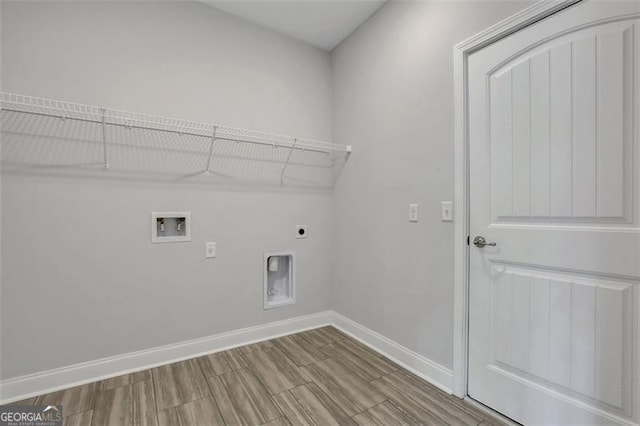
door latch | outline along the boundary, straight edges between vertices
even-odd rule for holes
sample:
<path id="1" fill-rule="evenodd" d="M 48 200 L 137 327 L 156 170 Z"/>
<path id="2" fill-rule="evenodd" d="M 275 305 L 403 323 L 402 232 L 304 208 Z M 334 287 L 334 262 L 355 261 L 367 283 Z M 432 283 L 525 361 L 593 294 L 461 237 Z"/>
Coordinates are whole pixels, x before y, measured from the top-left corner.
<path id="1" fill-rule="evenodd" d="M 477 247 L 482 248 L 486 246 L 497 246 L 496 242 L 487 242 L 484 236 L 476 236 L 473 241 L 473 244 Z"/>

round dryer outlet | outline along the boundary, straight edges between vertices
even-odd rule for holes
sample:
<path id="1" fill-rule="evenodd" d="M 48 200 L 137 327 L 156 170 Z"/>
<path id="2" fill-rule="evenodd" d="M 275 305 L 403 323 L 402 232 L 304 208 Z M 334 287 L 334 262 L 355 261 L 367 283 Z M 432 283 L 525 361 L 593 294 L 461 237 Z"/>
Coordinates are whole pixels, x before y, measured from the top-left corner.
<path id="1" fill-rule="evenodd" d="M 308 234 L 306 225 L 296 225 L 296 238 L 299 239 L 306 239 Z"/>

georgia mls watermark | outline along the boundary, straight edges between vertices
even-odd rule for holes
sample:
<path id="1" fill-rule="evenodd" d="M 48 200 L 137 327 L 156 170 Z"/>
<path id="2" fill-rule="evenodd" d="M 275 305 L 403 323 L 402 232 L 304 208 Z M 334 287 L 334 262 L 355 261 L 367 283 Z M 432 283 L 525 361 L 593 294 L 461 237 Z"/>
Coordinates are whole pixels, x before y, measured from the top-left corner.
<path id="1" fill-rule="evenodd" d="M 62 426 L 62 405 L 55 406 L 51 405 L 49 406 L 0 406 L 0 426 Z"/>

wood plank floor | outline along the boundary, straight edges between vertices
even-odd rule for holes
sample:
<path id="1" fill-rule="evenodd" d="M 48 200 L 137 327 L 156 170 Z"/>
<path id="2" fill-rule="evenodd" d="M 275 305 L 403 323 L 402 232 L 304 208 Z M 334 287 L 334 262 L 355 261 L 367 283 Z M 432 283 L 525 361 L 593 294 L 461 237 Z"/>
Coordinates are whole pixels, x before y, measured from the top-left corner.
<path id="1" fill-rule="evenodd" d="M 44 405 L 63 404 L 64 425 L 385 425 L 478 425 L 501 424 L 498 420 L 490 417 L 461 400 L 446 394 L 333 327 L 325 327 L 267 341 L 48 394 L 15 403 Z"/>

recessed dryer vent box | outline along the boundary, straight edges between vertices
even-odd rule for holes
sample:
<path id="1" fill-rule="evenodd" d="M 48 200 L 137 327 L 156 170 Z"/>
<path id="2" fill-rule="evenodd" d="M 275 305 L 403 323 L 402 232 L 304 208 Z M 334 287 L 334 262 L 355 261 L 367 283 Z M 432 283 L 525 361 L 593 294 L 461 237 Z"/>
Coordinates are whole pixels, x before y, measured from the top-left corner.
<path id="1" fill-rule="evenodd" d="M 295 303 L 295 252 L 275 252 L 273 253 L 265 253 L 263 266 L 264 272 L 264 310 Z"/>
<path id="2" fill-rule="evenodd" d="M 191 232 L 190 228 L 191 222 L 190 212 L 152 212 L 151 217 L 151 237 L 152 243 L 182 242 L 191 241 Z"/>

